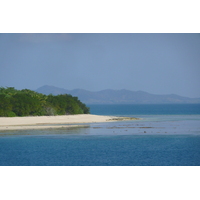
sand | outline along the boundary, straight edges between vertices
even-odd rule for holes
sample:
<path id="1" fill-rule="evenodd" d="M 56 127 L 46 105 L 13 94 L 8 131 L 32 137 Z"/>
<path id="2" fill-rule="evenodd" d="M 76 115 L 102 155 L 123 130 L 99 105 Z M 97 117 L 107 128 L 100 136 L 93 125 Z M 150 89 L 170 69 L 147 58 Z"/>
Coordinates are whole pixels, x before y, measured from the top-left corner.
<path id="1" fill-rule="evenodd" d="M 40 116 L 20 117 L 0 117 L 0 130 L 13 130 L 34 129 L 43 129 L 56 128 L 73 127 L 84 126 L 80 124 L 83 124 L 88 123 L 109 122 L 115 121 L 130 120 L 134 120 L 138 118 L 118 117 L 110 116 L 106 116 L 87 114 L 79 114 L 77 115 L 72 115 L 52 116 Z"/>

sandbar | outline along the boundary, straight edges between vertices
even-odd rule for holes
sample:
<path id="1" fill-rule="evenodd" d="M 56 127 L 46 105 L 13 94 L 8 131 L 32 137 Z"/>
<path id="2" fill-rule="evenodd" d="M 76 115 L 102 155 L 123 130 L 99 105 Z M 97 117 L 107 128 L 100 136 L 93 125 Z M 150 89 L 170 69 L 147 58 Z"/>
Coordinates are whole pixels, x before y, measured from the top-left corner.
<path id="1" fill-rule="evenodd" d="M 84 126 L 80 124 L 83 124 L 88 123 L 109 122 L 116 121 L 133 120 L 137 120 L 138 118 L 123 117 L 107 116 L 88 114 L 79 114 L 75 115 L 69 115 L 49 116 L 38 116 L 18 117 L 0 117 L 0 130 L 14 130 L 35 129 L 43 129 L 56 128 L 75 127 Z"/>

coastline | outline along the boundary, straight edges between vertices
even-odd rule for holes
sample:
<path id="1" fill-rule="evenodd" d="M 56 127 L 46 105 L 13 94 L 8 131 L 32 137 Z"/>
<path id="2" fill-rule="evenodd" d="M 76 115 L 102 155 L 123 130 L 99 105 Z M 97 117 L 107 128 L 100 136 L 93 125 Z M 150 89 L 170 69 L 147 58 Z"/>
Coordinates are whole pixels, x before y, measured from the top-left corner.
<path id="1" fill-rule="evenodd" d="M 0 117 L 0 131 L 13 130 L 17 130 L 38 129 L 48 129 L 63 128 L 80 127 L 85 126 L 79 124 L 90 123 L 107 122 L 131 120 L 137 120 L 138 118 L 121 117 L 109 116 L 105 116 L 89 114 L 78 114 L 76 115 L 68 115 L 48 116 L 37 116 L 17 117 Z"/>

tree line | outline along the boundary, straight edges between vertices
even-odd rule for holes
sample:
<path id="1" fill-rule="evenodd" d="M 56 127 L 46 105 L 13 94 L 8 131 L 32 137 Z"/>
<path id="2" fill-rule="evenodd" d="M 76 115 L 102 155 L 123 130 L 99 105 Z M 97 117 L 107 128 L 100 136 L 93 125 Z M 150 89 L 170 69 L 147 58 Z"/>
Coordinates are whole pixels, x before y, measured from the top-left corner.
<path id="1" fill-rule="evenodd" d="M 5 88 L 4 87 L 0 87 L 0 116 L 3 117 L 27 116 L 45 116 L 56 115 L 79 114 L 86 114 L 90 113 L 90 111 L 88 107 L 77 98 L 79 97 L 73 97 L 72 95 L 66 94 L 55 95 L 49 94 L 51 95 L 45 95 L 28 89 L 18 90 L 13 87 L 9 87 Z"/>

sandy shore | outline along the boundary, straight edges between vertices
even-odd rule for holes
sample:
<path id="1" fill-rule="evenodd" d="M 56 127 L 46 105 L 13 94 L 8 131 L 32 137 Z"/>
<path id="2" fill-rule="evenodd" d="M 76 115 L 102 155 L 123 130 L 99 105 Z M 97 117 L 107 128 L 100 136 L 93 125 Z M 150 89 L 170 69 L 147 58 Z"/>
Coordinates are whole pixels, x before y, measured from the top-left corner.
<path id="1" fill-rule="evenodd" d="M 12 130 L 33 129 L 41 129 L 69 127 L 74 127 L 83 126 L 79 124 L 87 123 L 108 122 L 114 121 L 131 120 L 135 120 L 138 118 L 118 117 L 110 116 L 106 116 L 87 114 L 81 114 L 77 115 L 72 115 L 52 116 L 45 116 L 25 117 L 0 117 L 0 130 Z"/>

